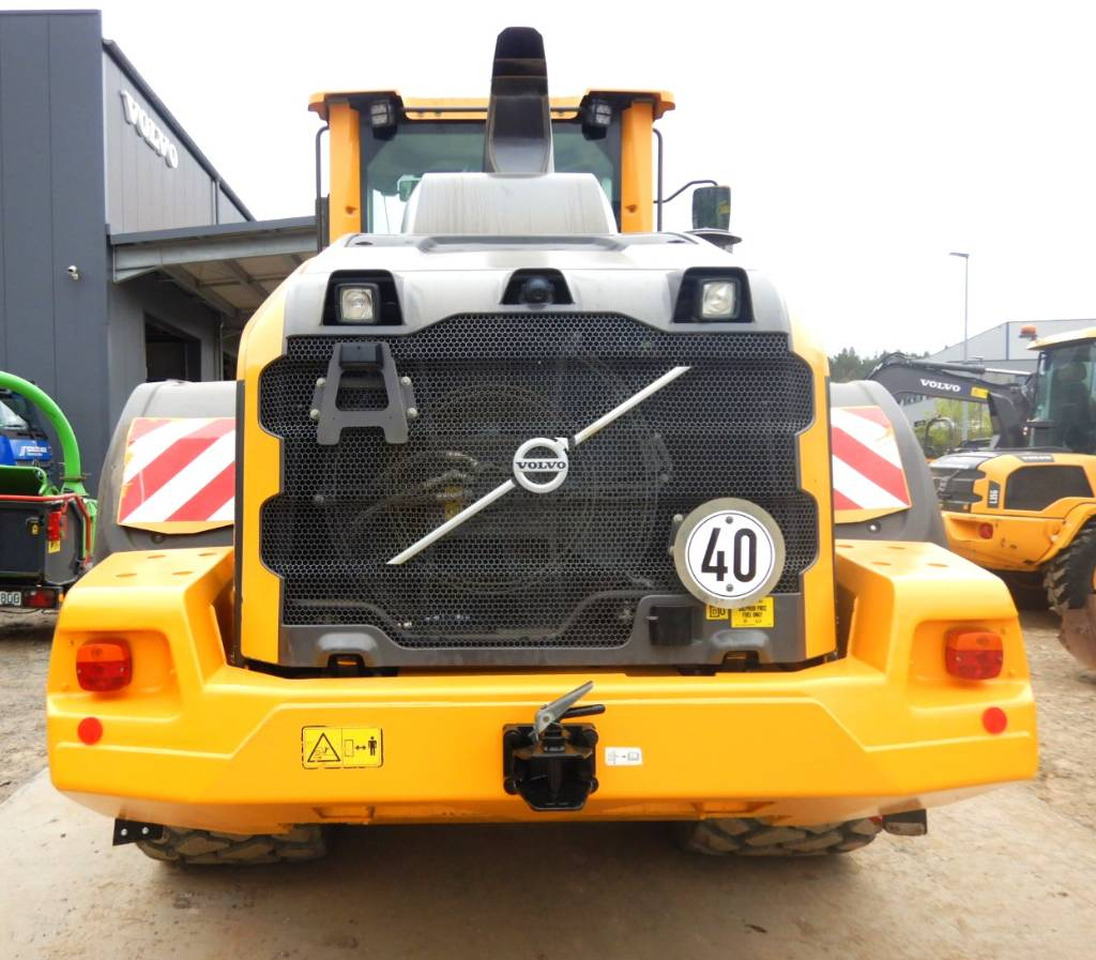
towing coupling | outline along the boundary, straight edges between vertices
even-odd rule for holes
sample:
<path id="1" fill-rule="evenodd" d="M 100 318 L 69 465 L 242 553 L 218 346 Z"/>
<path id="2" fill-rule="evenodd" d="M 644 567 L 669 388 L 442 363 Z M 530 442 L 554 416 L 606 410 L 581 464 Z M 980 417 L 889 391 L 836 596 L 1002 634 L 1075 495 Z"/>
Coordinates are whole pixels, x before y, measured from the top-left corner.
<path id="1" fill-rule="evenodd" d="M 588 796 L 597 790 L 596 767 L 596 747 L 598 735 L 593 724 L 563 724 L 562 720 L 604 714 L 604 704 L 575 705 L 593 688 L 593 682 L 589 681 L 539 709 L 532 725 L 505 725 L 503 732 L 504 790 L 511 795 L 520 795 L 534 812 L 580 811 Z"/>

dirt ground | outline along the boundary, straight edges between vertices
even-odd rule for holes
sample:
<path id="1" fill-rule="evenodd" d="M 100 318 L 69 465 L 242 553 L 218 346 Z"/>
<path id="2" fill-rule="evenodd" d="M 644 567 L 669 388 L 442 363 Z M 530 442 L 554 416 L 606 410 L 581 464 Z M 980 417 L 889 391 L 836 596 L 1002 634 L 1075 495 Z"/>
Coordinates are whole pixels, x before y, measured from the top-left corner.
<path id="1" fill-rule="evenodd" d="M 56 619 L 56 614 L 30 613 L 0 613 L 0 803 L 46 765 L 44 689 L 48 664 L 49 645 Z"/>
<path id="2" fill-rule="evenodd" d="M 1082 670 L 1059 646 L 1050 614 L 1025 613 L 1025 630 L 1039 705 L 1042 766 L 1038 777 L 932 813 L 926 839 L 884 837 L 852 857 L 800 862 L 738 861 L 684 856 L 670 846 L 659 824 L 347 828 L 328 859 L 309 864 L 223 870 L 178 869 L 149 861 L 131 848 L 110 848 L 109 822 L 58 796 L 43 773 L 42 702 L 50 620 L 5 618 L 0 624 L 0 792 L 16 792 L 0 805 L 0 822 L 8 841 L 0 850 L 0 956 L 14 960 L 281 958 L 519 958 L 555 960 L 565 957 L 650 958 L 903 960 L 1093 960 L 1096 949 L 1096 674 Z"/>

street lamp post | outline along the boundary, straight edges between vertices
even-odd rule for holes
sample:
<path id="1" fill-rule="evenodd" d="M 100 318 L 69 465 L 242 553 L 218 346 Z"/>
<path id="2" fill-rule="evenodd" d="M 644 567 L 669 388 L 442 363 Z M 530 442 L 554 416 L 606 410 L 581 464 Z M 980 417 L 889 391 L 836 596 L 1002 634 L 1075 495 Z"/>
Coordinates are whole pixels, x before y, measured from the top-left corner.
<path id="1" fill-rule="evenodd" d="M 964 300 L 963 323 L 963 339 L 962 358 L 964 362 L 968 359 L 968 317 L 969 295 L 969 260 L 970 254 L 961 252 L 950 252 L 950 256 L 963 258 L 964 264 Z"/>

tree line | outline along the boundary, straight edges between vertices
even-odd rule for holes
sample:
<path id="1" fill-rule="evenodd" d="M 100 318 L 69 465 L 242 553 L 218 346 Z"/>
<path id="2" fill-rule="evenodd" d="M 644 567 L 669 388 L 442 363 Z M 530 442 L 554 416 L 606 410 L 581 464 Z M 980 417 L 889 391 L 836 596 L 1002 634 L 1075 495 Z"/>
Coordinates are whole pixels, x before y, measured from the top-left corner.
<path id="1" fill-rule="evenodd" d="M 883 358 L 898 351 L 889 350 L 861 356 L 855 348 L 849 347 L 844 347 L 836 354 L 829 357 L 831 380 L 835 382 L 846 382 L 865 379 L 870 372 L 881 362 Z M 903 352 L 908 356 L 915 357 L 927 357 L 928 353 Z"/>

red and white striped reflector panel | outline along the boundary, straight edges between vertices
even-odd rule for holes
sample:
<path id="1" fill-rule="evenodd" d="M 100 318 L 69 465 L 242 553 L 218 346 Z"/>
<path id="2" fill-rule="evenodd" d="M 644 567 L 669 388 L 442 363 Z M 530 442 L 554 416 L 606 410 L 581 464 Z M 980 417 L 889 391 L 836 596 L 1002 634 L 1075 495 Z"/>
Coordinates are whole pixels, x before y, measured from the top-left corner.
<path id="1" fill-rule="evenodd" d="M 894 429 L 885 412 L 878 406 L 834 407 L 831 412 L 832 455 L 835 519 L 838 524 L 862 522 L 911 508 L 911 501 Z"/>
<path id="2" fill-rule="evenodd" d="M 117 520 L 120 525 L 169 534 L 193 533 L 230 525 L 234 522 L 235 469 L 235 418 L 135 418 L 129 428 Z"/>

